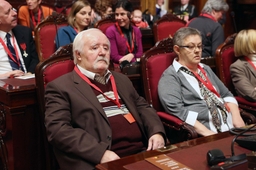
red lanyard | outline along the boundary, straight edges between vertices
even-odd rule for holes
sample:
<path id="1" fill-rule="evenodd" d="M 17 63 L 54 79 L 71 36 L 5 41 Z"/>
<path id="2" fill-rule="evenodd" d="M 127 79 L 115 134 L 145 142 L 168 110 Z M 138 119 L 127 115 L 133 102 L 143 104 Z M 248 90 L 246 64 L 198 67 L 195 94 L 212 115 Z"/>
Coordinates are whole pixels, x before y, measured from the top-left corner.
<path id="1" fill-rule="evenodd" d="M 126 39 L 126 45 L 128 49 L 129 53 L 132 53 L 134 49 L 134 40 L 135 34 L 134 36 L 134 31 L 132 31 L 132 42 L 131 43 L 132 47 L 130 47 L 130 45 Z M 115 23 L 118 30 L 122 37 L 124 37 L 124 35 L 120 27 L 117 22 Z"/>
<path id="2" fill-rule="evenodd" d="M 34 29 L 39 22 L 40 24 L 41 16 L 41 10 L 39 7 L 38 12 L 38 16 L 37 23 L 36 23 L 34 15 L 32 11 L 31 9 L 30 12 L 32 20 L 34 27 Z"/>
<path id="3" fill-rule="evenodd" d="M 107 99 L 111 101 L 117 105 L 119 109 L 121 106 L 121 105 L 119 101 L 117 90 L 115 81 L 113 75 L 112 77 L 112 74 L 110 78 L 113 91 L 114 92 L 115 100 L 110 98 L 103 93 L 96 85 L 91 83 L 91 82 L 86 76 L 81 73 L 81 72 L 77 67 L 76 65 L 74 69 L 79 76 L 92 87 L 99 92 Z"/>
<path id="4" fill-rule="evenodd" d="M 220 97 L 220 95 L 213 86 L 209 79 L 208 78 L 203 68 L 199 65 L 198 64 L 198 68 L 202 73 L 206 79 L 207 80 L 203 80 L 201 76 L 197 73 L 193 71 L 193 73 L 198 80 L 205 85 L 208 89 L 219 97 Z"/>
<path id="5" fill-rule="evenodd" d="M 73 27 L 73 28 L 78 35 L 78 31 L 77 28 Z"/>
<path id="6" fill-rule="evenodd" d="M 0 42 L 9 56 L 13 62 L 15 62 L 18 66 L 19 68 L 20 66 L 20 62 L 18 61 L 20 61 L 16 45 L 14 41 L 14 36 L 12 36 L 12 41 L 13 43 L 16 56 L 16 58 L 14 58 L 12 54 L 2 39 L 3 38 L 0 38 Z"/>
<path id="7" fill-rule="evenodd" d="M 256 70 L 256 67 L 253 63 L 248 57 L 244 56 L 245 60 L 247 60 L 247 63 L 248 61 L 250 65 Z"/>
<path id="8" fill-rule="evenodd" d="M 203 16 L 211 19 L 216 22 L 218 21 L 211 15 L 206 13 L 201 13 L 200 16 Z"/>

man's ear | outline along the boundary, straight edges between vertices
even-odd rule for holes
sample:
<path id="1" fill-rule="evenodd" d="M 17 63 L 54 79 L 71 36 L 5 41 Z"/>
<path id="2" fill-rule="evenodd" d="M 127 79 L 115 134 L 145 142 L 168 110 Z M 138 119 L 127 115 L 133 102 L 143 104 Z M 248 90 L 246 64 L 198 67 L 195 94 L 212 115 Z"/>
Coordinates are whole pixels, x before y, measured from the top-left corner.
<path id="1" fill-rule="evenodd" d="M 80 52 L 76 50 L 75 53 L 76 55 L 74 56 L 78 59 L 77 60 L 81 61 L 81 53 Z"/>

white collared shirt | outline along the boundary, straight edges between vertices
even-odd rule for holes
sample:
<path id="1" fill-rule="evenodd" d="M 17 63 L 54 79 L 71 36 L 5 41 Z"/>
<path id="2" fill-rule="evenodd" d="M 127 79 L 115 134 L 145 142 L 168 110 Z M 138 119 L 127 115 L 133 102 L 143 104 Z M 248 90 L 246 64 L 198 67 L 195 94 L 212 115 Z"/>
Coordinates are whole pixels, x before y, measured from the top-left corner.
<path id="1" fill-rule="evenodd" d="M 2 44 L 0 42 L 0 74 L 4 74 L 4 73 L 12 71 L 12 68 L 10 64 L 8 55 L 4 48 Z M 19 46 L 15 37 L 14 38 L 14 42 L 16 47 L 22 66 L 25 71 L 25 73 L 27 72 L 26 69 L 21 53 L 20 48 L 19 50 Z M 7 42 L 6 41 L 6 35 L 7 33 L 3 31 L 0 30 L 0 37 L 6 45 Z M 13 34 L 11 30 L 9 33 L 11 34 L 11 43 L 14 47 L 13 40 L 12 42 L 14 34 Z"/>
<path id="2" fill-rule="evenodd" d="M 78 69 L 80 70 L 82 74 L 83 74 L 89 78 L 93 80 L 94 80 L 96 73 L 94 73 L 85 69 L 77 64 Z M 104 76 L 105 76 L 110 73 L 111 76 L 111 73 L 108 69 L 107 71 Z M 110 76 L 109 76 L 107 77 L 106 78 L 106 82 L 107 84 L 110 78 Z"/>

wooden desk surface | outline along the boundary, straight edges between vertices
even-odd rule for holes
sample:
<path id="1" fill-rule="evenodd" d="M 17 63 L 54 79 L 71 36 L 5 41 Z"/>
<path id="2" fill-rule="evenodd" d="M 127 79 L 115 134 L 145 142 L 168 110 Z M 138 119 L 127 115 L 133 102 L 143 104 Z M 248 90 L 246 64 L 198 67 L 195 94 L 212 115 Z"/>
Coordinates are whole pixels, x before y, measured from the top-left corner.
<path id="1" fill-rule="evenodd" d="M 147 158 L 162 154 L 165 154 L 182 163 L 186 160 L 187 161 L 193 161 L 196 165 L 198 168 L 198 164 L 202 164 L 205 170 L 210 168 L 207 165 L 206 158 L 206 154 L 208 150 L 214 149 L 213 146 L 204 146 L 204 144 L 214 145 L 211 143 L 216 142 L 218 142 L 216 148 L 218 148 L 224 152 L 225 156 L 229 155 L 230 157 L 231 152 L 230 145 L 227 146 L 227 142 L 231 144 L 230 140 L 232 141 L 233 137 L 232 136 L 229 132 L 223 132 L 225 133 L 220 133 L 212 136 L 204 137 L 199 138 L 172 145 L 172 149 L 168 150 L 162 152 L 154 150 L 154 151 L 145 152 L 130 156 L 122 158 L 122 159 L 106 163 L 96 165 L 96 169 L 101 170 L 125 170 L 124 166 L 130 166 L 134 165 L 146 168 L 147 169 L 149 168 L 154 169 L 154 166 L 144 160 Z M 250 152 L 249 150 L 236 146 L 235 151 L 236 151 L 235 155 L 240 154 L 246 152 Z M 225 145 L 220 146 L 219 143 L 222 143 L 224 139 L 228 139 L 228 141 L 225 141 Z M 204 149 L 202 152 L 201 150 L 195 147 L 203 148 Z M 190 152 L 194 152 L 195 151 L 197 153 L 188 153 L 190 149 Z M 194 168 L 187 164 L 184 164 L 192 168 Z M 199 157 L 202 159 L 198 160 L 198 158 Z M 191 158 L 195 158 L 196 159 L 191 159 Z M 194 162 L 196 161 L 197 163 Z"/>
<path id="2" fill-rule="evenodd" d="M 35 84 L 35 80 L 34 78 L 30 79 L 22 80 L 24 79 L 9 78 L 11 79 L 1 79 L 0 82 L 0 103 L 2 103 L 9 106 L 20 106 L 22 102 L 22 105 L 32 104 L 35 103 L 36 96 L 35 89 L 36 89 Z"/>

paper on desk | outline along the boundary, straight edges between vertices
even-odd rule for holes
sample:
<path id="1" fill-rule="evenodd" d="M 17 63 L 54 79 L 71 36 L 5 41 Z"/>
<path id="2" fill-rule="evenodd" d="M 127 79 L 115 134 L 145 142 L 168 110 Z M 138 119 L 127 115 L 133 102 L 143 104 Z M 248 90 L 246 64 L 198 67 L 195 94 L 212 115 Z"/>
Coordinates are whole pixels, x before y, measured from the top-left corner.
<path id="1" fill-rule="evenodd" d="M 27 74 L 27 75 L 16 77 L 14 78 L 21 79 L 26 79 L 35 78 L 35 74 Z"/>

